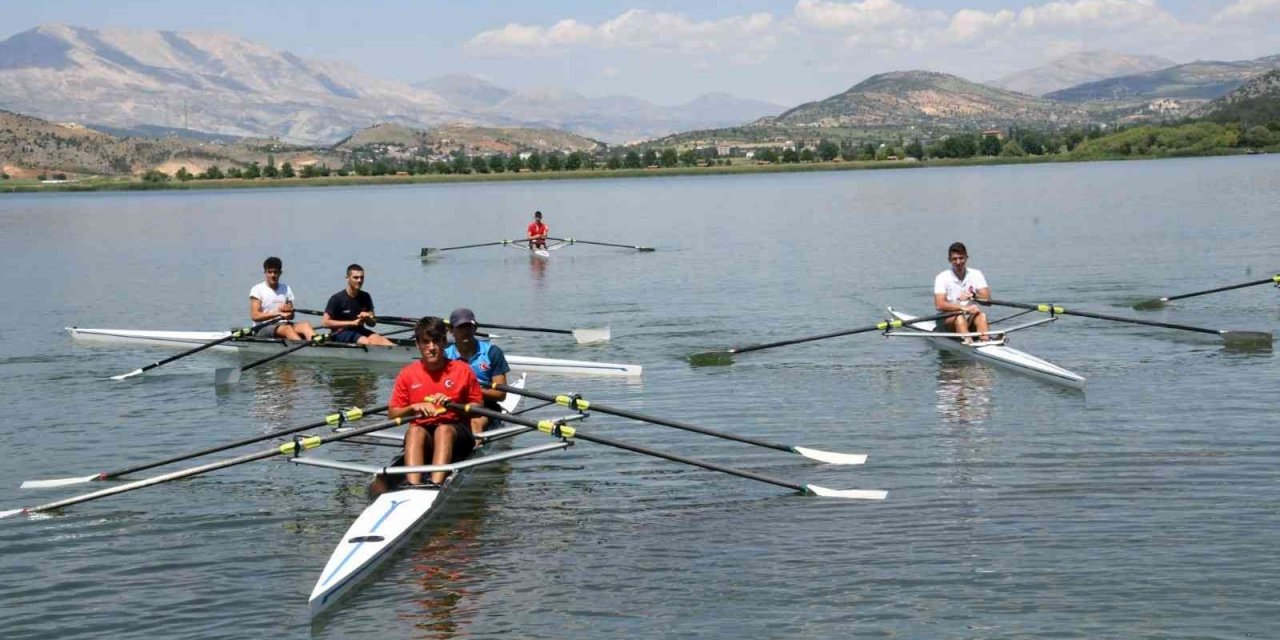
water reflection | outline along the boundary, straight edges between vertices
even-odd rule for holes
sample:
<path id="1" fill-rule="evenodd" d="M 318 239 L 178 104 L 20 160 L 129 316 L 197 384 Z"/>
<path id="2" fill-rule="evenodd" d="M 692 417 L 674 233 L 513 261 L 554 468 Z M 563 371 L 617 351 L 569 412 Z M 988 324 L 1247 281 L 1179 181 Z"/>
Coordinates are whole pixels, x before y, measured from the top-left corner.
<path id="1" fill-rule="evenodd" d="M 325 383 L 329 389 L 332 398 L 331 407 L 368 407 L 378 404 L 379 374 L 367 367 L 341 367 L 317 371 L 317 381 Z"/>
<path id="2" fill-rule="evenodd" d="M 531 278 L 535 286 L 539 288 L 545 287 L 545 276 L 548 260 L 531 255 L 529 258 L 529 263 Z"/>
<path id="3" fill-rule="evenodd" d="M 991 392 L 993 384 L 993 371 L 980 363 L 958 358 L 945 352 L 940 355 L 936 409 L 944 424 L 959 426 L 979 426 L 991 419 L 992 409 Z"/>

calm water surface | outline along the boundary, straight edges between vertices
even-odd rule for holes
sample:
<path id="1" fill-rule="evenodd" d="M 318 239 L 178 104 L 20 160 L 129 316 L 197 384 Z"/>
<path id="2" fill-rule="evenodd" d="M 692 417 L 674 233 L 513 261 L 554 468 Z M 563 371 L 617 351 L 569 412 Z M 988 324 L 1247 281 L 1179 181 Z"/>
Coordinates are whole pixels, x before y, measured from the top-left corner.
<path id="1" fill-rule="evenodd" d="M 825 467 L 767 450 L 595 415 L 585 425 L 607 435 L 803 482 L 890 491 L 883 504 L 796 497 L 773 487 L 588 444 L 478 472 L 437 521 L 331 616 L 311 625 L 305 600 L 331 548 L 364 505 L 361 478 L 269 460 L 73 507 L 53 516 L 0 522 L 0 628 L 6 638 L 590 637 L 1203 638 L 1275 637 L 1280 631 L 1278 361 L 1272 351 L 1226 351 L 1217 338 L 1074 318 L 1014 335 L 1015 345 L 1088 377 L 1084 395 L 940 353 L 923 343 L 863 335 L 744 355 L 730 368 L 690 368 L 687 353 L 863 326 L 884 318 L 885 305 L 924 314 L 949 242 L 963 239 L 1000 298 L 1127 315 L 1134 300 L 1266 277 L 1280 270 L 1280 157 L 1258 157 L 1146 162 L 635 180 L 227 192 L 0 197 L 0 253 L 10 301 L 0 309 L 1 509 L 37 504 L 99 487 L 19 491 L 22 479 L 85 475 L 313 420 L 340 407 L 385 402 L 395 368 L 285 360 L 247 374 L 233 390 L 215 390 L 212 369 L 238 362 L 230 355 L 200 355 L 121 383 L 106 380 L 172 352 L 72 345 L 63 326 L 214 330 L 245 325 L 246 298 L 266 255 L 280 255 L 301 307 L 319 307 L 342 286 L 345 264 L 361 262 L 380 312 L 397 315 L 441 314 L 465 304 L 489 322 L 564 327 L 613 326 L 613 342 L 589 347 L 534 333 L 502 342 L 509 353 L 644 364 L 643 381 L 533 376 L 531 389 L 582 392 L 588 399 L 771 440 L 871 454 L 865 467 Z M 1185 301 L 1141 317 L 1218 328 L 1273 331 L 1280 325 L 1280 290 L 1258 287 Z M 533 209 L 542 209 L 555 235 L 657 246 L 648 255 L 579 244 L 542 263 L 501 246 L 457 252 L 424 266 L 418 249 L 519 237 Z M 388 450 L 346 445 L 326 456 L 380 461 Z"/>

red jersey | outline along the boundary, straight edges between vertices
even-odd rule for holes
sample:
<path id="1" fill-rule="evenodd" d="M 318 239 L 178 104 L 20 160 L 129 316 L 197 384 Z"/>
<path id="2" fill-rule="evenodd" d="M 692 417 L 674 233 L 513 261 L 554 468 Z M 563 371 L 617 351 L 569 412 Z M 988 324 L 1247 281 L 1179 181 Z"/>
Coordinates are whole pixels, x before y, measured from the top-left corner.
<path id="1" fill-rule="evenodd" d="M 544 236 L 548 233 L 548 227 L 539 220 L 536 220 L 527 226 L 527 237 Z"/>
<path id="2" fill-rule="evenodd" d="M 451 360 L 441 371 L 429 372 L 422 360 L 417 360 L 403 367 L 396 378 L 389 404 L 393 408 L 406 407 L 423 401 L 428 397 L 442 392 L 454 402 L 462 404 L 471 403 L 481 404 L 483 400 L 482 390 L 471 367 L 465 361 Z M 460 423 L 463 417 L 457 412 L 451 410 L 436 416 L 424 417 L 414 420 L 414 424 L 422 425 Z"/>

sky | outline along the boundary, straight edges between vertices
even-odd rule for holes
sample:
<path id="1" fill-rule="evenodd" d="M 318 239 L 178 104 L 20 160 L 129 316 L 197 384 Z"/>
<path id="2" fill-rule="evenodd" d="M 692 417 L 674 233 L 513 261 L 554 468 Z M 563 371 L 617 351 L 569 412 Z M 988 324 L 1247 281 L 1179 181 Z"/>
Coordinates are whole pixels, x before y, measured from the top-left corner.
<path id="1" fill-rule="evenodd" d="M 1078 51 L 1103 50 L 1165 57 L 1179 63 L 1200 60 L 1242 60 L 1280 53 L 1280 0 L 959 0 L 745 0 L 734 2 L 695 0 L 612 1 L 542 0 L 537 2 L 482 0 L 460 2 L 373 0 L 215 0 L 211 2 L 65 0 L 3 1 L 1 39 L 49 22 L 90 28 L 217 32 L 238 36 L 305 57 L 346 62 L 371 75 L 411 83 L 446 74 L 473 75 L 507 88 L 562 87 L 590 96 L 629 95 L 671 106 L 714 91 L 788 106 L 837 94 L 876 73 L 921 68 L 954 74 L 976 81 L 991 80 Z"/>

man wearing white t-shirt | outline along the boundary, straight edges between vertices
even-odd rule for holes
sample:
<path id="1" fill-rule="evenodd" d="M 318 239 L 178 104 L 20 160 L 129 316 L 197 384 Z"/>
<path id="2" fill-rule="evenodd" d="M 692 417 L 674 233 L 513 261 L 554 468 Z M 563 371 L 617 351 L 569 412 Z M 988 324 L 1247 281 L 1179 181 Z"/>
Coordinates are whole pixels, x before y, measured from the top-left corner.
<path id="1" fill-rule="evenodd" d="M 290 287 L 279 280 L 283 270 L 281 258 L 271 256 L 263 262 L 265 281 L 257 284 L 250 290 L 250 316 L 254 325 L 280 318 L 281 321 L 261 328 L 256 332 L 256 337 L 279 338 L 286 340 L 311 340 L 315 334 L 313 327 L 307 322 L 292 322 L 294 315 L 293 301 L 294 295 Z"/>
<path id="2" fill-rule="evenodd" d="M 960 311 L 959 315 L 949 317 L 944 320 L 945 325 L 952 333 L 968 333 L 972 331 L 979 333 L 982 341 L 988 341 L 988 319 L 975 300 L 990 300 L 990 291 L 984 276 L 979 270 L 967 267 L 968 254 L 965 245 L 959 241 L 950 245 L 948 252 L 951 268 L 942 272 L 935 278 L 934 289 L 935 308 L 940 312 Z M 973 342 L 969 336 L 962 339 L 967 344 Z"/>

